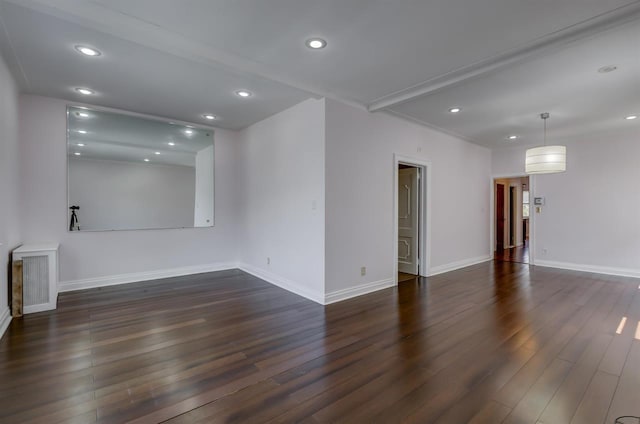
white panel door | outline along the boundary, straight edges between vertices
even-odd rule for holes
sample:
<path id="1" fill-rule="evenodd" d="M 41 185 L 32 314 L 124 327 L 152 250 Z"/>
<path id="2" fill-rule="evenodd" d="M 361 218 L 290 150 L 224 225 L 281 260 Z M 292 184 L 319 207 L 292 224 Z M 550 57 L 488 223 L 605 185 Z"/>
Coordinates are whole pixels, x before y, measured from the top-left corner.
<path id="1" fill-rule="evenodd" d="M 407 168 L 399 170 L 398 187 L 398 271 L 418 275 L 418 249 L 419 243 L 418 236 L 419 232 L 418 230 L 419 222 L 418 218 L 419 210 L 418 188 L 419 184 L 418 180 L 419 176 L 417 168 Z"/>

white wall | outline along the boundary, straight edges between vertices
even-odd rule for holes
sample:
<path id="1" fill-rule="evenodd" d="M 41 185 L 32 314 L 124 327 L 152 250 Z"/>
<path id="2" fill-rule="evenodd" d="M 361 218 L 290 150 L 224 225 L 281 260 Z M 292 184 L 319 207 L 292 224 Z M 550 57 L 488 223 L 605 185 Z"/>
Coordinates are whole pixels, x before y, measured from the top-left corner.
<path id="1" fill-rule="evenodd" d="M 393 194 L 394 174 L 393 157 L 395 153 L 431 162 L 431 240 L 430 269 L 434 273 L 490 258 L 489 233 L 487 225 L 489 219 L 491 184 L 491 152 L 487 149 L 421 126 L 384 114 L 374 114 L 327 99 L 326 121 L 326 292 L 331 293 L 368 284 L 384 283 L 393 279 L 394 249 Z M 360 267 L 366 265 L 367 275 L 361 278 Z"/>
<path id="2" fill-rule="evenodd" d="M 0 336 L 2 335 L 9 321 L 8 296 L 9 287 L 8 280 L 8 262 L 10 251 L 20 244 L 20 220 L 21 212 L 19 208 L 18 185 L 18 161 L 19 157 L 18 146 L 18 94 L 17 87 L 4 61 L 0 55 Z"/>
<path id="3" fill-rule="evenodd" d="M 81 206 L 77 213 L 81 231 L 129 229 L 148 229 L 193 227 L 194 221 L 195 189 L 195 168 L 184 166 L 84 159 L 85 158 L 69 158 L 69 204 Z M 209 188 L 213 192 L 213 177 Z"/>
<path id="4" fill-rule="evenodd" d="M 270 281 L 318 301 L 322 301 L 324 292 L 324 192 L 325 101 L 310 99 L 254 125 L 242 131 L 241 185 L 236 187 L 242 194 L 242 258 L 243 268 Z"/>
<path id="5" fill-rule="evenodd" d="M 578 140 L 553 140 L 567 146 L 567 169 L 565 173 L 532 176 L 532 196 L 544 196 L 546 203 L 539 214 L 532 207 L 535 223 L 531 237 L 534 242 L 534 256 L 536 264 L 559 266 L 598 272 L 640 276 L 640 191 L 637 186 L 640 182 L 640 132 L 637 124 L 631 123 L 627 129 L 618 133 L 586 136 Z M 493 151 L 493 175 L 517 175 L 523 173 L 525 149 L 513 148 Z"/>
<path id="6" fill-rule="evenodd" d="M 238 259 L 238 207 L 237 168 L 238 156 L 237 133 L 223 130 L 215 130 L 215 186 L 216 194 L 215 227 L 209 228 L 101 232 L 97 233 L 67 233 L 66 142 L 66 101 L 23 94 L 20 99 L 20 184 L 23 239 L 24 243 L 54 241 L 60 243 L 60 278 L 62 283 L 82 280 L 68 288 L 91 284 L 98 285 L 112 280 L 100 278 L 123 274 L 150 275 L 155 271 L 186 267 L 205 270 L 236 263 Z"/>
<path id="7" fill-rule="evenodd" d="M 194 220 L 194 225 L 198 227 L 204 227 L 211 226 L 214 221 L 214 171 L 213 167 L 214 161 L 214 146 L 210 146 L 199 151 L 196 155 L 195 180 L 195 197 Z"/>

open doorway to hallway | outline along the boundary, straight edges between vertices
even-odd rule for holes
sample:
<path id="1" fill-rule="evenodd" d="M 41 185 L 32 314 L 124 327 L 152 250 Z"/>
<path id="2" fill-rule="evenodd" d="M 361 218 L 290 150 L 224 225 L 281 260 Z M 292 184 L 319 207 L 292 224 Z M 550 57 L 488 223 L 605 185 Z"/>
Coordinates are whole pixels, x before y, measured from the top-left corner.
<path id="1" fill-rule="evenodd" d="M 419 277 L 420 271 L 420 237 L 421 189 L 420 185 L 421 177 L 421 168 L 408 164 L 398 163 L 398 195 L 397 199 L 398 217 L 397 223 L 398 227 L 397 248 L 398 272 L 398 283 L 405 281 L 412 281 Z"/>
<path id="2" fill-rule="evenodd" d="M 495 219 L 495 235 L 494 260 L 524 263 L 530 263 L 529 247 L 530 243 L 530 187 L 528 175 L 515 177 L 494 179 Z"/>

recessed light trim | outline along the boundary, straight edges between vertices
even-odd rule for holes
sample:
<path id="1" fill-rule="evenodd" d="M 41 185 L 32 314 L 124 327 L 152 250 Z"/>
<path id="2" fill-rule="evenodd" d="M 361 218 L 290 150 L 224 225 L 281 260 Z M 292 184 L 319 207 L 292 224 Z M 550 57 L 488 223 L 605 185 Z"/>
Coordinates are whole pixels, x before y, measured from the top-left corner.
<path id="1" fill-rule="evenodd" d="M 87 134 L 87 131 L 85 130 L 77 130 L 76 132 L 80 134 Z"/>
<path id="2" fill-rule="evenodd" d="M 144 162 L 150 162 L 150 159 L 146 158 L 142 160 L 144 160 Z"/>
<path id="3" fill-rule="evenodd" d="M 95 91 L 91 90 L 92 89 L 81 87 L 77 87 L 79 88 L 75 88 L 75 91 L 83 95 L 91 95 L 95 94 Z"/>
<path id="4" fill-rule="evenodd" d="M 319 38 L 310 38 L 305 43 L 308 48 L 315 50 L 323 49 L 327 44 L 326 40 Z"/>
<path id="5" fill-rule="evenodd" d="M 203 117 L 208 120 L 216 120 L 217 118 L 217 116 L 212 114 L 204 114 Z"/>
<path id="6" fill-rule="evenodd" d="M 162 153 L 158 151 L 155 151 L 154 153 L 155 155 L 159 155 Z"/>
<path id="7" fill-rule="evenodd" d="M 458 113 L 462 111 L 462 108 L 460 107 L 453 107 L 449 109 L 449 112 L 452 113 Z"/>
<path id="8" fill-rule="evenodd" d="M 511 135 L 507 137 L 509 141 L 510 140 L 515 140 L 519 138 L 517 135 Z"/>
<path id="9" fill-rule="evenodd" d="M 192 129 L 188 128 L 184 130 L 184 133 L 188 135 L 191 135 L 195 132 Z"/>
<path id="10" fill-rule="evenodd" d="M 634 120 L 638 118 L 638 116 L 636 115 L 630 115 L 625 117 L 626 120 Z"/>
<path id="11" fill-rule="evenodd" d="M 86 145 L 83 143 L 77 143 L 76 145 L 79 147 L 83 147 Z"/>
<path id="12" fill-rule="evenodd" d="M 167 144 L 170 146 L 175 146 L 175 142 L 168 142 Z"/>
<path id="13" fill-rule="evenodd" d="M 74 155 L 77 156 L 81 156 L 81 153 L 77 152 L 75 152 Z"/>
<path id="14" fill-rule="evenodd" d="M 76 51 L 77 51 L 82 54 L 89 57 L 96 57 L 101 56 L 102 53 L 98 50 L 94 48 L 86 46 L 78 45 L 75 46 Z"/>
<path id="15" fill-rule="evenodd" d="M 238 96 L 243 98 L 247 98 L 252 96 L 254 94 L 247 90 L 238 90 L 234 93 Z"/>

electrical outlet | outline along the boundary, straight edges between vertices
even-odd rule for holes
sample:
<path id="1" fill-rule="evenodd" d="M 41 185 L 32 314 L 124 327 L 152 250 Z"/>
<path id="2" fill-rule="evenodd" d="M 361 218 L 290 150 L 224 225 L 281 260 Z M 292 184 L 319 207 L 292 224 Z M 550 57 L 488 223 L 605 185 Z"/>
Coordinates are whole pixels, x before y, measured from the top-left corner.
<path id="1" fill-rule="evenodd" d="M 365 276 L 366 274 L 366 267 L 361 267 L 361 276 Z"/>
<path id="2" fill-rule="evenodd" d="M 270 257 L 267 257 L 267 265 L 270 265 Z"/>

